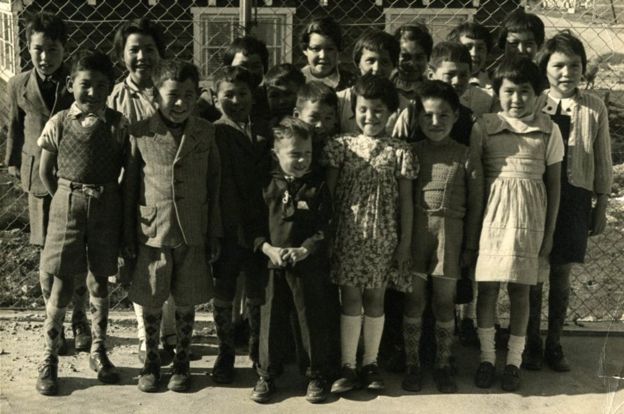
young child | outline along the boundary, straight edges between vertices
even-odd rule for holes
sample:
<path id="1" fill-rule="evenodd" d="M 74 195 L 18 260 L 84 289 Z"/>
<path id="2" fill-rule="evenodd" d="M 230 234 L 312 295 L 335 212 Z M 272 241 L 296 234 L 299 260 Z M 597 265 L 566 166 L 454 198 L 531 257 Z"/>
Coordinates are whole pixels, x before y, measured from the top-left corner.
<path id="1" fill-rule="evenodd" d="M 319 81 L 310 81 L 301 87 L 298 91 L 296 105 L 294 111 L 294 116 L 300 119 L 314 128 L 312 147 L 315 162 L 321 159 L 322 151 L 329 138 L 336 134 L 337 126 L 337 119 L 336 115 L 338 103 L 336 92 L 330 87 Z"/>
<path id="2" fill-rule="evenodd" d="M 321 174 L 312 174 L 312 128 L 299 119 L 287 116 L 274 129 L 273 154 L 277 160 L 277 164 L 263 190 L 268 229 L 256 237 L 255 248 L 265 254 L 269 259 L 270 276 L 266 291 L 266 301 L 262 307 L 260 359 L 257 370 L 259 377 L 250 398 L 257 402 L 268 402 L 275 391 L 275 379 L 283 370 L 284 350 L 288 343 L 284 333 L 289 327 L 291 312 L 296 312 L 300 333 L 308 362 L 307 376 L 309 380 L 306 398 L 311 403 L 322 403 L 327 397 L 328 338 L 330 334 L 325 307 L 327 286 L 330 282 L 326 238 L 331 215 L 331 204 L 328 190 Z"/>
<path id="3" fill-rule="evenodd" d="M 493 47 L 493 39 L 488 29 L 479 23 L 469 22 L 464 22 L 455 27 L 449 34 L 447 38 L 448 41 L 457 42 L 468 48 L 472 62 L 472 73 L 468 83 L 488 90 L 492 89 L 490 76 L 487 70 L 488 57 Z"/>
<path id="4" fill-rule="evenodd" d="M 390 77 L 400 94 L 408 99 L 414 99 L 419 84 L 423 81 L 427 67 L 427 63 L 431 56 L 433 45 L 433 39 L 426 26 L 417 24 L 405 25 L 396 30 L 395 37 L 399 42 L 400 46 L 400 52 L 397 66 Z"/>
<path id="5" fill-rule="evenodd" d="M 307 60 L 307 65 L 302 68 L 302 72 L 306 79 L 306 82 L 315 81 L 319 81 L 323 83 L 336 91 L 341 91 L 351 86 L 355 80 L 354 74 L 340 68 L 339 54 L 342 49 L 342 33 L 340 25 L 332 18 L 330 16 L 313 19 L 305 26 L 300 35 L 300 47 Z"/>
<path id="6" fill-rule="evenodd" d="M 305 77 L 300 70 L 290 63 L 285 63 L 272 67 L 267 73 L 265 83 L 266 93 L 268 105 L 268 110 L 270 114 L 270 126 L 277 126 L 283 117 L 292 115 L 296 104 L 298 90 L 306 83 Z"/>
<path id="7" fill-rule="evenodd" d="M 502 28 L 499 34 L 498 43 L 499 48 L 504 51 L 505 56 L 515 54 L 527 57 L 534 60 L 545 39 L 545 31 L 544 24 L 540 18 L 534 14 L 530 13 L 526 13 L 524 9 L 520 8 L 510 14 L 503 23 Z"/>
<path id="8" fill-rule="evenodd" d="M 221 235 L 219 208 L 220 161 L 212 124 L 192 116 L 199 88 L 199 71 L 194 65 L 176 61 L 161 61 L 153 74 L 153 82 L 157 92 L 158 111 L 151 116 L 135 124 L 131 129 L 130 146 L 124 180 L 124 249 L 127 256 L 137 258 L 128 297 L 142 306 L 146 337 L 146 359 L 138 381 L 138 388 L 146 393 L 158 391 L 160 376 L 160 356 L 158 352 L 158 343 L 163 304 L 171 294 L 175 302 L 177 341 L 172 373 L 167 387 L 174 391 L 186 391 L 190 385 L 189 353 L 194 321 L 194 306 L 209 301 L 212 292 L 211 271 L 207 264 L 207 254 L 213 261 L 218 255 L 218 239 Z"/>
<path id="9" fill-rule="evenodd" d="M 117 383 L 120 377 L 107 355 L 105 346 L 108 317 L 108 276 L 116 274 L 122 221 L 122 202 L 118 179 L 121 173 L 128 140 L 127 122 L 122 114 L 106 107 L 106 100 L 114 82 L 113 64 L 108 57 L 100 52 L 85 51 L 77 54 L 72 65 L 71 76 L 67 81 L 67 89 L 73 94 L 75 101 L 69 108 L 53 116 L 47 123 L 37 143 L 41 148 L 40 179 L 53 198 L 50 208 L 48 231 L 41 259 L 42 270 L 54 276 L 51 294 L 46 307 L 46 319 L 44 323 L 45 357 L 40 369 L 36 387 L 38 392 L 44 395 L 54 395 L 58 393 L 57 358 L 64 315 L 74 287 L 74 275 L 88 273 L 87 284 L 91 297 L 92 333 L 93 337 L 89 360 L 90 367 L 97 372 L 98 379 L 105 383 Z"/>
<path id="10" fill-rule="evenodd" d="M 527 343 L 522 366 L 528 369 L 540 369 L 544 358 L 552 370 L 563 372 L 570 370 L 570 365 L 561 348 L 560 339 L 566 317 L 570 291 L 570 274 L 573 263 L 583 263 L 587 247 L 587 237 L 602 233 L 606 224 L 606 209 L 613 179 L 610 138 L 607 111 L 603 100 L 577 87 L 588 63 L 582 42 L 571 34 L 562 32 L 547 41 L 539 60 L 540 69 L 547 78 L 551 87 L 537 99 L 536 110 L 548 115 L 560 128 L 565 146 L 565 155 L 562 163 L 561 186 L 561 198 L 553 240 L 553 249 L 550 256 L 548 330 L 544 354 L 540 335 L 542 280 L 531 290 L 531 309 L 527 334 Z M 596 201 L 592 208 L 592 198 Z"/>
<path id="11" fill-rule="evenodd" d="M 469 148 L 451 139 L 450 133 L 457 116 L 459 98 L 451 86 L 441 81 L 424 81 L 418 91 L 419 100 L 422 106 L 418 116 L 419 128 L 427 139 L 414 143 L 414 153 L 419 161 L 419 173 L 414 186 L 415 199 L 412 256 L 414 273 L 411 292 L 406 293 L 403 329 L 407 366 L 407 372 L 401 385 L 408 391 L 420 391 L 422 381 L 422 372 L 419 365 L 419 347 L 421 332 L 421 318 L 427 302 L 427 279 L 430 274 L 432 281 L 432 308 L 435 319 L 436 359 L 434 377 L 438 390 L 445 393 L 457 392 L 457 388 L 450 362 L 454 325 L 454 300 L 457 281 L 461 276 L 460 267 L 460 257 L 464 266 L 470 265 L 476 257 L 483 193 L 483 180 L 480 162 L 470 158 Z"/>
<path id="12" fill-rule="evenodd" d="M 51 116 L 62 110 L 69 108 L 73 101 L 73 95 L 66 89 L 66 82 L 69 72 L 63 64 L 66 39 L 66 27 L 64 22 L 58 17 L 48 13 L 39 13 L 30 17 L 26 25 L 26 34 L 29 54 L 34 68 L 17 75 L 10 79 L 7 86 L 7 93 L 9 106 L 8 117 L 8 132 L 5 161 L 9 174 L 21 180 L 22 189 L 27 193 L 30 231 L 29 243 L 41 249 L 44 245 L 48 223 L 51 197 L 39 177 L 39 165 L 41 150 L 37 145 L 37 141 L 45 124 Z M 85 310 L 87 302 L 86 274 L 76 275 L 74 283 L 72 322 L 76 350 L 89 351 L 91 343 L 91 333 Z M 46 305 L 50 296 L 54 275 L 44 273 L 40 268 L 39 275 L 42 294 Z M 68 348 L 62 328 L 59 355 L 67 355 Z"/>
<path id="13" fill-rule="evenodd" d="M 400 49 L 399 42 L 391 35 L 380 30 L 369 30 L 362 35 L 357 41 L 353 51 L 353 59 L 356 66 L 360 72 L 360 76 L 369 73 L 375 74 L 388 79 L 397 65 Z M 339 127 L 339 132 L 343 134 L 350 133 L 360 133 L 354 113 L 354 103 L 355 99 L 353 87 L 337 92 L 339 105 L 338 109 Z M 393 129 L 399 110 L 407 107 L 409 100 L 401 95 L 399 95 L 399 104 L 396 110 L 397 114 L 391 114 L 388 120 L 387 130 L 389 134 Z"/>
<path id="14" fill-rule="evenodd" d="M 267 123 L 250 117 L 252 105 L 252 93 L 255 83 L 250 72 L 240 66 L 224 66 L 214 75 L 214 84 L 217 94 L 217 106 L 223 115 L 215 124 L 215 136 L 220 155 L 222 170 L 222 184 L 220 194 L 221 217 L 223 229 L 222 252 L 220 258 L 214 265 L 215 296 L 213 302 L 213 311 L 219 344 L 219 352 L 211 374 L 216 383 L 230 383 L 234 380 L 235 337 L 232 316 L 233 304 L 236 294 L 238 274 L 242 271 L 244 275 L 247 315 L 249 326 L 249 356 L 256 365 L 258 358 L 260 315 L 260 306 L 264 301 L 264 290 L 268 276 L 266 270 L 266 261 L 261 252 L 253 252 L 253 231 L 264 222 L 262 192 L 262 179 L 268 174 L 270 162 L 270 133 Z"/>
<path id="15" fill-rule="evenodd" d="M 356 99 L 354 112 L 361 134 L 340 136 L 329 141 L 325 149 L 328 167 L 328 185 L 334 201 L 335 237 L 333 241 L 331 264 L 331 278 L 340 287 L 342 308 L 341 322 L 342 374 L 332 385 L 332 392 L 341 393 L 359 386 L 359 377 L 356 371 L 356 352 L 362 326 L 362 308 L 364 309 L 363 336 L 364 351 L 361 371 L 365 387 L 374 391 L 383 390 L 384 383 L 377 366 L 377 354 L 384 324 L 384 294 L 388 282 L 405 289 L 410 283 L 407 269 L 410 259 L 412 224 L 412 180 L 416 177 L 417 166 L 409 146 L 404 142 L 391 138 L 386 132 L 387 119 L 398 107 L 398 94 L 391 81 L 384 76 L 367 73 L 358 80 L 353 89 Z"/>
<path id="16" fill-rule="evenodd" d="M 147 118 L 155 113 L 155 92 L 152 80 L 152 73 L 164 56 L 165 50 L 165 45 L 162 28 L 145 17 L 140 19 L 130 20 L 122 24 L 116 32 L 113 43 L 118 61 L 123 63 L 128 73 L 126 78 L 115 85 L 108 99 L 108 106 L 122 113 L 132 126 L 139 121 Z M 170 365 L 174 355 L 176 335 L 175 324 L 175 306 L 171 298 L 164 303 L 161 331 L 161 341 L 162 345 L 161 360 L 162 365 Z M 146 347 L 145 343 L 146 337 L 143 322 L 143 309 L 141 305 L 133 303 L 135 313 L 137 321 L 137 335 L 139 340 L 138 357 L 141 363 L 145 362 Z"/>
<path id="17" fill-rule="evenodd" d="M 506 282 L 510 300 L 510 333 L 506 363 L 501 380 L 502 390 L 515 391 L 520 385 L 520 368 L 529 313 L 529 287 L 537 283 L 539 273 L 545 270 L 552 245 L 559 200 L 561 162 L 564 151 L 560 130 L 547 115 L 534 112 L 541 77 L 538 67 L 527 57 L 512 56 L 503 61 L 494 74 L 493 85 L 501 104 L 502 112 L 483 115 L 473 128 L 471 139 L 471 149 L 483 161 L 486 201 L 475 274 L 478 285 L 477 316 L 481 355 L 481 362 L 475 376 L 476 386 L 489 389 L 495 380 L 495 315 L 500 283 Z"/>

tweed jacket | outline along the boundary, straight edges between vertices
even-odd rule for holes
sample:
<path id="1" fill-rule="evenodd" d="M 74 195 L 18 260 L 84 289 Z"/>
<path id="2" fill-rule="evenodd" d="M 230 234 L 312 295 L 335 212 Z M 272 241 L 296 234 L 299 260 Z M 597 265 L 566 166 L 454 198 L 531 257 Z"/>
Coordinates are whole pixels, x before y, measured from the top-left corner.
<path id="1" fill-rule="evenodd" d="M 73 96 L 67 89 L 65 80 L 68 74 L 67 70 L 63 66 L 55 76 L 58 80 L 53 108 L 48 108 L 43 98 L 37 82 L 37 74 L 35 69 L 28 70 L 11 78 L 8 83 L 9 113 L 8 134 L 5 161 L 6 166 L 16 167 L 20 168 L 21 182 L 23 190 L 37 196 L 44 196 L 48 193 L 39 177 L 39 166 L 41 151 L 37 141 L 47 121 L 57 112 L 69 108 L 74 100 Z"/>
<path id="2" fill-rule="evenodd" d="M 130 148 L 127 161 L 127 169 L 124 179 L 124 213 L 125 217 L 124 236 L 126 243 L 138 242 L 153 247 L 177 247 L 181 242 L 190 246 L 205 246 L 210 239 L 221 237 L 222 233 L 219 204 L 220 170 L 220 159 L 215 140 L 214 127 L 211 123 L 192 116 L 188 119 L 181 139 L 177 141 L 158 113 L 138 122 L 130 127 Z"/>

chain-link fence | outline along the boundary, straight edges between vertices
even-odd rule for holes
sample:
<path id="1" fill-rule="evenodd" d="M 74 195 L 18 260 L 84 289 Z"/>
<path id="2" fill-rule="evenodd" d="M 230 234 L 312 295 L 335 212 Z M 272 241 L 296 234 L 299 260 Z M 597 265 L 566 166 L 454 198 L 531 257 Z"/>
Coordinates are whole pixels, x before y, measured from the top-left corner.
<path id="1" fill-rule="evenodd" d="M 624 3 L 616 0 L 581 1 L 577 0 L 522 1 L 518 0 L 395 0 L 255 0 L 251 12 L 251 33 L 266 42 L 270 53 L 270 64 L 289 62 L 304 66 L 304 57 L 296 39 L 303 25 L 312 17 L 331 15 L 341 24 L 345 46 L 341 54 L 342 65 L 355 70 L 350 56 L 356 39 L 364 30 L 374 27 L 392 32 L 401 25 L 417 21 L 427 24 L 435 41 L 443 40 L 453 27 L 467 19 L 482 23 L 495 35 L 500 24 L 509 13 L 519 7 L 525 7 L 545 21 L 547 37 L 560 30 L 568 29 L 583 39 L 590 63 L 583 87 L 594 90 L 608 102 L 616 163 L 624 163 L 624 21 Z M 30 65 L 24 30 L 27 14 L 43 10 L 55 13 L 67 21 L 70 33 L 67 49 L 70 55 L 79 48 L 97 49 L 112 54 L 113 31 L 126 19 L 148 16 L 166 29 L 167 57 L 193 61 L 200 67 L 203 79 L 206 83 L 221 63 L 221 56 L 227 45 L 244 31 L 241 22 L 239 1 L 221 0 L 87 0 L 0 0 L 0 72 L 18 72 Z M 586 265 L 575 267 L 570 317 L 579 320 L 619 320 L 623 318 L 624 284 L 624 164 L 616 167 L 616 182 L 609 211 L 609 227 L 605 234 L 591 239 Z M 43 306 L 37 272 L 39 251 L 28 244 L 28 221 L 27 198 L 16 182 L 7 175 L 5 167 L 0 173 L 0 307 L 30 308 Z M 112 290 L 113 308 L 122 308 L 128 305 L 124 289 L 117 285 Z M 495 49 L 492 54 L 492 63 L 501 53 Z M 6 140 L 0 136 L 0 144 Z"/>

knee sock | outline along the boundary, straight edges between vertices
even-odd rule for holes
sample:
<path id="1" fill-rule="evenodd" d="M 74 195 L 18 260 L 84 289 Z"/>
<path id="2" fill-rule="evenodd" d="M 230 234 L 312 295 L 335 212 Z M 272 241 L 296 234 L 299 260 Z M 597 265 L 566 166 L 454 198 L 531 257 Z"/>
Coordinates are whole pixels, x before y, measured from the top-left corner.
<path id="1" fill-rule="evenodd" d="M 363 330 L 363 334 L 364 350 L 362 364 L 365 366 L 377 362 L 377 358 L 381 339 L 383 333 L 383 329 L 385 317 L 384 315 L 377 317 L 369 317 L 365 315 L 364 317 Z"/>
<path id="2" fill-rule="evenodd" d="M 513 365 L 517 367 L 520 367 L 522 360 L 522 354 L 525 347 L 525 336 L 520 336 L 510 335 L 508 343 L 508 350 L 506 362 L 507 365 Z"/>
<path id="3" fill-rule="evenodd" d="M 177 332 L 176 327 L 176 323 L 175 314 L 176 308 L 174 300 L 171 295 L 163 305 L 162 310 L 161 330 L 160 333 L 162 338 L 166 338 L 166 340 L 162 341 L 163 345 L 167 342 L 167 344 L 171 345 L 175 345 L 175 339 Z"/>
<path id="4" fill-rule="evenodd" d="M 160 355 L 158 350 L 160 325 L 162 316 L 162 308 L 148 309 L 143 306 L 143 321 L 145 328 L 145 339 L 146 351 L 145 366 L 153 364 L 160 367 Z"/>
<path id="5" fill-rule="evenodd" d="M 100 298 L 91 296 L 90 300 L 91 304 L 90 308 L 92 323 L 92 336 L 91 353 L 99 351 L 105 351 L 105 345 L 108 321 L 109 303 L 108 297 Z"/>
<path id="6" fill-rule="evenodd" d="M 39 278 L 42 294 L 44 301 L 44 303 L 46 306 L 50 297 L 53 283 L 54 276 L 51 274 L 45 272 L 40 269 L 39 274 Z"/>
<path id="7" fill-rule="evenodd" d="M 480 328 L 480 326 L 477 330 L 480 343 L 480 348 L 481 352 L 480 359 L 481 362 L 489 362 L 495 365 L 496 358 L 495 343 L 495 327 L 487 328 Z"/>
<path id="8" fill-rule="evenodd" d="M 176 306 L 175 315 L 176 320 L 177 340 L 175 359 L 176 363 L 189 364 L 190 349 L 193 330 L 195 317 L 195 311 L 193 306 Z"/>
<path id="9" fill-rule="evenodd" d="M 72 311 L 72 327 L 83 324 L 87 324 L 86 310 L 89 299 L 88 290 L 86 286 L 86 274 L 82 274 L 74 276 L 74 291 L 72 297 L 73 310 Z"/>
<path id="10" fill-rule="evenodd" d="M 66 310 L 66 307 L 61 308 L 51 305 L 48 300 L 46 307 L 46 318 L 43 326 L 44 330 L 45 346 L 45 352 L 46 356 L 57 356 L 59 348 L 61 344 L 61 337 Z"/>
<path id="11" fill-rule="evenodd" d="M 342 365 L 348 365 L 352 368 L 356 368 L 356 354 L 362 326 L 362 319 L 361 315 L 351 316 L 342 314 L 340 322 L 341 342 L 341 353 Z"/>
<path id="12" fill-rule="evenodd" d="M 219 353 L 226 353 L 235 354 L 235 348 L 233 327 L 232 318 L 232 306 L 219 306 L 215 304 L 213 307 L 213 314 L 217 336 L 219 343 Z"/>
<path id="13" fill-rule="evenodd" d="M 449 321 L 444 322 L 440 321 L 436 321 L 435 330 L 435 334 L 437 346 L 436 359 L 436 367 L 443 367 L 450 366 L 450 358 L 452 354 L 453 335 L 454 325 L 454 320 L 452 319 Z"/>
<path id="14" fill-rule="evenodd" d="M 419 351 L 420 339 L 422 331 L 422 321 L 421 317 L 412 318 L 410 317 L 404 316 L 403 321 L 403 332 L 406 357 L 406 366 L 420 366 L 419 355 Z"/>

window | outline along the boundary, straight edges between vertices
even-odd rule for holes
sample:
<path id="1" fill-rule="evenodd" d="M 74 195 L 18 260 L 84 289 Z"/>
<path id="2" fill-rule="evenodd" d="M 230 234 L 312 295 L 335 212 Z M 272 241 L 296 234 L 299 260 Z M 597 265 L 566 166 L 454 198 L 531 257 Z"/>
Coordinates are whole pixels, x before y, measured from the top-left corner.
<path id="1" fill-rule="evenodd" d="M 473 17 L 476 12 L 475 8 L 427 8 L 384 8 L 385 22 L 385 30 L 390 33 L 394 33 L 396 29 L 403 25 L 417 22 L 424 23 L 429 29 L 435 43 L 446 39 L 449 32 L 456 26 L 465 21 L 472 21 Z"/>
<path id="2" fill-rule="evenodd" d="M 4 2 L 0 2 L 0 78 L 7 80 L 18 72 L 18 65 L 16 49 L 18 36 L 17 35 L 17 18 L 16 13 L 13 12 L 9 3 L 2 1 Z"/>
<path id="3" fill-rule="evenodd" d="M 206 7 L 192 8 L 194 27 L 194 61 L 199 68 L 203 80 L 210 82 L 213 74 L 221 66 L 223 53 L 227 47 L 236 37 L 240 36 L 239 15 L 239 7 Z M 282 8 L 262 7 L 257 9 L 257 24 L 253 29 L 253 34 L 259 39 L 266 43 L 269 53 L 269 66 L 292 61 L 292 37 L 293 17 L 296 8 Z"/>

